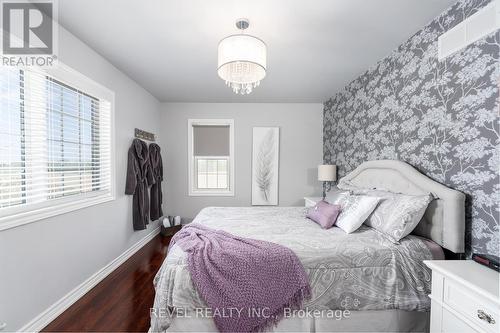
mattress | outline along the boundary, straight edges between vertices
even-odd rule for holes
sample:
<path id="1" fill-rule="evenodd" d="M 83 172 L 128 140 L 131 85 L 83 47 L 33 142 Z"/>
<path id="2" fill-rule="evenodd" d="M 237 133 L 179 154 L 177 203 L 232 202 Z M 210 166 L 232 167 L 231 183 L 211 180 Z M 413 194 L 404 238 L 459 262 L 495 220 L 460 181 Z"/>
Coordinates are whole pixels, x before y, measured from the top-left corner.
<path id="1" fill-rule="evenodd" d="M 408 236 L 396 243 L 378 231 L 364 225 L 353 233 L 347 234 L 337 227 L 326 230 L 305 217 L 307 210 L 301 207 L 210 207 L 202 210 L 192 222 L 202 224 L 214 229 L 220 229 L 238 236 L 273 242 L 289 248 L 295 253 L 301 262 L 308 276 L 312 291 L 312 298 L 303 304 L 303 309 L 323 311 L 343 309 L 352 311 L 381 310 L 428 311 L 431 305 L 428 296 L 430 292 L 431 272 L 422 262 L 440 255 L 429 241 L 413 235 Z M 194 309 L 206 309 L 207 305 L 200 297 L 193 286 L 187 265 L 187 255 L 175 244 L 171 249 L 154 280 L 156 295 L 151 317 L 152 331 L 163 331 L 169 327 L 172 317 L 172 309 L 176 309 L 175 316 Z"/>

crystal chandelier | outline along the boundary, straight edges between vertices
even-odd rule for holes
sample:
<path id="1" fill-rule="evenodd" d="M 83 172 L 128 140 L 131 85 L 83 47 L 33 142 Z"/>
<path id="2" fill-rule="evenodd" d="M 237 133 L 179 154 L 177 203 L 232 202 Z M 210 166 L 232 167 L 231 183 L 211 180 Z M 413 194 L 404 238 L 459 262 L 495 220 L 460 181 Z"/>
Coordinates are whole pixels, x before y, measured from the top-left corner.
<path id="1" fill-rule="evenodd" d="M 239 19 L 236 23 L 236 27 L 241 31 L 240 34 L 228 36 L 220 41 L 218 47 L 218 74 L 220 78 L 224 80 L 227 86 L 231 87 L 234 93 L 243 95 L 252 93 L 253 88 L 259 87 L 260 82 L 266 75 L 266 58 L 267 48 L 265 43 L 260 39 L 250 35 L 244 34 L 244 30 L 249 27 L 249 21 L 246 19 Z"/>

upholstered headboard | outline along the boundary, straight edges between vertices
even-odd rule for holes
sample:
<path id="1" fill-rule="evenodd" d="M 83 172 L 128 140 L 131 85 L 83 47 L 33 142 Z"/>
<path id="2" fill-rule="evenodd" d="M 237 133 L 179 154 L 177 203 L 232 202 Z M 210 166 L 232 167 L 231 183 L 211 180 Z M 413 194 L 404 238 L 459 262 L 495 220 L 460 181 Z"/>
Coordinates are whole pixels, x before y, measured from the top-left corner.
<path id="1" fill-rule="evenodd" d="M 449 188 L 425 176 L 405 162 L 393 160 L 377 160 L 363 163 L 339 181 L 344 182 L 349 182 L 357 187 L 388 190 L 392 192 L 415 195 L 432 193 L 435 198 L 428 207 L 424 216 L 412 233 L 431 239 L 445 248 L 456 253 L 464 253 L 465 217 L 465 197 L 463 193 Z"/>

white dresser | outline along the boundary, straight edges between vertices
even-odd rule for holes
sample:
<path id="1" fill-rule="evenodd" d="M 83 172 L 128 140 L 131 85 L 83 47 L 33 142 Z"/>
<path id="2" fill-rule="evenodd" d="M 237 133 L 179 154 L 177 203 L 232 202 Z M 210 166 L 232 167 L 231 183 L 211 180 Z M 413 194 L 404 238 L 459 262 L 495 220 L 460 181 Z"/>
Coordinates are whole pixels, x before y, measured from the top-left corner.
<path id="1" fill-rule="evenodd" d="M 433 260 L 424 262 L 432 271 L 431 314 L 430 332 L 435 333 L 439 332 L 448 333 L 477 332 L 496 333 L 500 332 L 500 324 L 499 273 L 471 260 Z"/>

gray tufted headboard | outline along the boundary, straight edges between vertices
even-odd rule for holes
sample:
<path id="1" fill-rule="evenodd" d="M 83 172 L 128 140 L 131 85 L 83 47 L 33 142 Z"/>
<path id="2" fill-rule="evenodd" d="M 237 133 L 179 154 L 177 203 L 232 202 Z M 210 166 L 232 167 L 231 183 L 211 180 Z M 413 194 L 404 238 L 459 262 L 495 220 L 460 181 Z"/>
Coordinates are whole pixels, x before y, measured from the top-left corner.
<path id="1" fill-rule="evenodd" d="M 392 192 L 415 195 L 432 193 L 436 199 L 431 202 L 424 216 L 412 233 L 431 239 L 445 248 L 456 253 L 464 253 L 465 225 L 465 194 L 449 188 L 435 181 L 424 175 L 405 162 L 394 160 L 377 160 L 365 162 L 341 179 L 340 182 L 349 182 L 357 187 L 373 189 L 384 189 Z"/>

